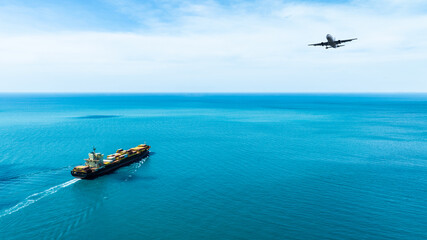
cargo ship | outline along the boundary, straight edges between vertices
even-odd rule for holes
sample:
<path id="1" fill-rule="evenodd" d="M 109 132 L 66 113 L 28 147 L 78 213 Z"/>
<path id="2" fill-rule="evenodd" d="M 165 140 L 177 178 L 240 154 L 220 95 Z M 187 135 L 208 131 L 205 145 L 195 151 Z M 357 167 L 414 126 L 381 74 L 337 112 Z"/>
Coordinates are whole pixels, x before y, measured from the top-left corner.
<path id="1" fill-rule="evenodd" d="M 93 152 L 89 153 L 89 158 L 85 160 L 85 165 L 79 166 L 74 167 L 72 171 L 71 170 L 71 175 L 77 178 L 86 179 L 93 179 L 103 175 L 111 172 L 119 168 L 140 160 L 148 156 L 149 152 L 150 146 L 142 144 L 135 147 L 127 150 L 119 149 L 114 154 L 108 155 L 106 159 L 104 159 L 104 155 L 100 153 L 95 152 L 96 148 L 93 148 Z"/>

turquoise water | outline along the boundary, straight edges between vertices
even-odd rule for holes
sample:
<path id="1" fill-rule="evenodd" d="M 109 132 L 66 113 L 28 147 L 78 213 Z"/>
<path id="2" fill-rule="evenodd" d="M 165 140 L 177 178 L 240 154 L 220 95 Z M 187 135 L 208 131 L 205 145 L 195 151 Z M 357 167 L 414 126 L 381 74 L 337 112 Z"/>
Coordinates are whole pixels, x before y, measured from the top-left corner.
<path id="1" fill-rule="evenodd" d="M 290 95 L 216 95 L 198 94 L 176 95 L 25 95 L 2 94 L 0 101 L 0 239 L 302 239 L 427 239 L 427 95 Z M 145 142 L 152 146 L 152 154 L 149 158 L 92 181 L 73 179 L 69 170 L 82 163 L 94 145 L 102 153 L 109 154 L 120 148 L 129 148 Z"/>

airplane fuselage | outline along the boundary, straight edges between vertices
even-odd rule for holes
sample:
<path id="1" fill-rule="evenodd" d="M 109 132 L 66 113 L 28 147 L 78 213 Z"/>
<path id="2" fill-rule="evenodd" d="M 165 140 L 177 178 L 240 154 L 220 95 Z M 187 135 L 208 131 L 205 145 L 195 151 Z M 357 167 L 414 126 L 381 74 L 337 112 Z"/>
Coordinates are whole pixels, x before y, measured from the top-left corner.
<path id="1" fill-rule="evenodd" d="M 332 35 L 328 34 L 327 33 L 326 38 L 327 40 L 329 45 L 333 48 L 336 48 L 337 46 L 337 44 L 336 44 L 334 39 Z"/>

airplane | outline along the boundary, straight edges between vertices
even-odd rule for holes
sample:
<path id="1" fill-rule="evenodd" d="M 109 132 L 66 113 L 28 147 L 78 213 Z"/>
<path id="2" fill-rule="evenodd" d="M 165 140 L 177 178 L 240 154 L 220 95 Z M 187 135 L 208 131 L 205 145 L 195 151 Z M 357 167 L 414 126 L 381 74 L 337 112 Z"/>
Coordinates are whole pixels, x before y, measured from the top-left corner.
<path id="1" fill-rule="evenodd" d="M 332 35 L 328 34 L 326 36 L 327 42 L 323 42 L 314 44 L 310 44 L 307 46 L 326 46 L 326 49 L 331 48 L 336 48 L 341 47 L 346 45 L 339 45 L 345 42 L 349 42 L 355 40 L 357 40 L 357 38 L 342 40 L 335 40 L 335 39 Z"/>

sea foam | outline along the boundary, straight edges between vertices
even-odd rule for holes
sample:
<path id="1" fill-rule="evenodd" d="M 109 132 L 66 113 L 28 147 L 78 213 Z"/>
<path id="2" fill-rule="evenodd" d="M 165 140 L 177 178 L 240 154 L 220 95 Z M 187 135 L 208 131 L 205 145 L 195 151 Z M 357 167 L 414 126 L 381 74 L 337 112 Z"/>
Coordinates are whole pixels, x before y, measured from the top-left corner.
<path id="1" fill-rule="evenodd" d="M 50 188 L 41 192 L 37 193 L 35 193 L 29 196 L 23 201 L 10 208 L 5 210 L 0 216 L 0 218 L 9 215 L 18 211 L 38 201 L 47 196 L 51 195 L 55 193 L 59 190 L 63 188 L 65 188 L 75 183 L 81 179 L 73 179 L 71 180 L 66 182 Z"/>

